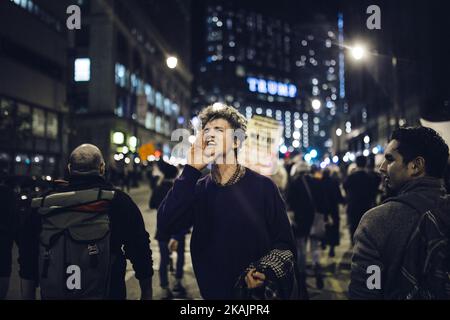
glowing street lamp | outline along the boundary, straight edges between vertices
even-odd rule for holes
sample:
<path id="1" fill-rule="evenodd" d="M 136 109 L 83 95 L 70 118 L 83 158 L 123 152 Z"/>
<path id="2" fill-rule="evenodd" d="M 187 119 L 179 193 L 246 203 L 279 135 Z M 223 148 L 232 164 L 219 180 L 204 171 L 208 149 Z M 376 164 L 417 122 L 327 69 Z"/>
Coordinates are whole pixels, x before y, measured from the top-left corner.
<path id="1" fill-rule="evenodd" d="M 176 68 L 178 61 L 177 57 L 171 56 L 166 59 L 166 63 L 169 68 L 172 69 Z"/>
<path id="2" fill-rule="evenodd" d="M 363 59 L 366 55 L 367 52 L 366 51 L 365 47 L 359 44 L 358 44 L 351 48 L 350 47 L 350 51 L 352 56 L 355 60 L 359 60 Z"/>

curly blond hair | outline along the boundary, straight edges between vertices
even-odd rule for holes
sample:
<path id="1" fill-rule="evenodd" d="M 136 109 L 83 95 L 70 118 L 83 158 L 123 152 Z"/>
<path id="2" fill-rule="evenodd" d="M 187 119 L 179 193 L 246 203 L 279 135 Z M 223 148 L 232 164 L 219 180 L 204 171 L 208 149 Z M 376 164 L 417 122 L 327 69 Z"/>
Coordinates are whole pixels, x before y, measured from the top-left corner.
<path id="1" fill-rule="evenodd" d="M 218 119 L 223 119 L 227 121 L 234 130 L 240 129 L 246 132 L 247 128 L 247 119 L 236 109 L 230 106 L 222 104 L 216 103 L 215 104 L 208 106 L 201 111 L 198 116 L 201 123 L 202 130 L 208 122 Z"/>

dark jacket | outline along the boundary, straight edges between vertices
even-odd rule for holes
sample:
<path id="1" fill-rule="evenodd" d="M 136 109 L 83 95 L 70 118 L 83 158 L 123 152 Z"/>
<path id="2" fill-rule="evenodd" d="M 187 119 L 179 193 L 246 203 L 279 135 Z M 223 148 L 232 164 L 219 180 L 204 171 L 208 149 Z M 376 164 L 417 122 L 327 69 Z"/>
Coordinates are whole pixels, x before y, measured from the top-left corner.
<path id="1" fill-rule="evenodd" d="M 349 176 L 344 183 L 344 188 L 347 194 L 347 200 L 348 204 L 347 211 L 350 225 L 356 228 L 363 214 L 367 211 L 375 206 L 375 202 L 378 191 L 379 179 L 374 175 L 369 173 L 364 170 L 357 170 Z"/>
<path id="2" fill-rule="evenodd" d="M 151 278 L 153 274 L 152 262 L 149 235 L 146 231 L 143 219 L 140 210 L 129 196 L 125 193 L 119 190 L 115 189 L 101 177 L 97 176 L 72 176 L 69 180 L 69 184 L 64 184 L 51 193 L 89 189 L 99 187 L 106 190 L 115 190 L 114 198 L 111 201 L 109 214 L 111 225 L 111 252 L 116 258 L 113 263 L 111 271 L 111 278 L 110 299 L 126 299 L 125 277 L 126 265 L 126 259 L 130 260 L 135 271 L 136 278 L 140 280 Z M 36 211 L 31 211 L 21 227 L 19 245 L 19 254 L 20 274 L 21 278 L 31 280 L 38 281 L 38 242 L 40 231 L 40 218 Z"/>
<path id="3" fill-rule="evenodd" d="M 342 195 L 338 180 L 331 177 L 324 177 L 322 180 L 325 195 L 328 200 L 330 214 L 334 223 L 331 225 L 327 225 L 326 242 L 332 246 L 336 246 L 340 244 L 340 225 L 339 204 L 344 203 L 344 199 Z"/>
<path id="4" fill-rule="evenodd" d="M 2 207 L 0 211 L 0 277 L 9 277 L 11 272 L 12 258 L 12 251 L 13 241 L 15 237 L 15 230 L 17 217 L 16 206 L 16 197 L 14 191 L 6 185 L 0 185 L 0 199 Z"/>
<path id="5" fill-rule="evenodd" d="M 201 172 L 190 166 L 186 165 L 181 176 L 176 179 L 174 185 L 158 209 L 158 216 L 157 227 L 162 234 L 169 235 L 174 234 L 193 226 L 191 245 L 191 251 L 193 267 L 201 294 L 206 299 L 230 299 L 234 298 L 233 288 L 242 272 L 253 262 L 258 260 L 272 249 L 289 250 L 295 255 L 295 244 L 283 201 L 275 184 L 268 178 L 248 169 L 243 177 L 235 184 L 228 186 L 218 186 L 209 175 L 201 179 Z"/>
<path id="6" fill-rule="evenodd" d="M 295 222 L 294 233 L 297 238 L 309 236 L 314 217 L 315 211 L 318 211 L 324 214 L 329 213 L 329 205 L 324 192 L 322 180 L 321 181 L 308 175 L 299 175 L 294 179 L 289 187 L 288 192 L 287 201 L 291 210 L 294 212 L 294 220 Z M 308 185 L 313 199 L 310 198 L 305 185 L 305 181 Z"/>
<path id="7" fill-rule="evenodd" d="M 149 204 L 149 208 L 152 209 L 158 209 L 158 208 L 171 188 L 172 188 L 174 181 L 172 180 L 164 179 L 159 185 L 155 185 L 153 189 L 153 192 L 150 199 Z"/>
<path id="8" fill-rule="evenodd" d="M 152 195 L 150 199 L 149 206 L 152 209 L 158 209 L 160 205 L 172 187 L 173 187 L 174 181 L 170 179 L 164 179 L 159 185 L 155 186 Z M 178 241 L 182 240 L 189 231 L 189 228 L 171 236 L 169 237 Z M 156 232 L 155 239 L 159 241 L 169 241 L 170 239 L 160 233 L 157 228 Z"/>
<path id="9" fill-rule="evenodd" d="M 413 230 L 417 225 L 420 214 L 408 205 L 395 201 L 389 201 L 365 213 L 356 231 L 354 239 L 355 243 L 353 251 L 351 270 L 351 281 L 349 287 L 349 296 L 353 299 L 392 299 L 396 297 L 399 289 L 398 280 L 399 269 L 402 263 L 402 259 L 407 242 Z M 405 184 L 399 192 L 399 196 L 406 197 L 415 197 L 420 194 L 429 201 L 427 207 L 431 209 L 436 208 L 439 198 L 445 193 L 442 184 L 442 180 L 429 177 L 415 179 Z M 366 282 L 369 276 L 366 269 L 372 265 L 379 266 L 381 271 L 381 289 L 368 290 Z"/>

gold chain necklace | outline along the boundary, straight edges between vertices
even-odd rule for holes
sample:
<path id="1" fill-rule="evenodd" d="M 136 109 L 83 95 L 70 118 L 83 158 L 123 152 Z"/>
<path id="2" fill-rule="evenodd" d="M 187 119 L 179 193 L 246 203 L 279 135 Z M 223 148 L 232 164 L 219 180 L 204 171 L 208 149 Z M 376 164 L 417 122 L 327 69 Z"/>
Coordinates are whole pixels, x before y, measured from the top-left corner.
<path id="1" fill-rule="evenodd" d="M 245 167 L 238 164 L 236 169 L 232 176 L 231 177 L 226 183 L 222 184 L 218 181 L 217 180 L 214 174 L 211 173 L 211 175 L 215 183 L 220 186 L 228 186 L 232 185 L 236 183 L 244 176 L 245 172 Z"/>

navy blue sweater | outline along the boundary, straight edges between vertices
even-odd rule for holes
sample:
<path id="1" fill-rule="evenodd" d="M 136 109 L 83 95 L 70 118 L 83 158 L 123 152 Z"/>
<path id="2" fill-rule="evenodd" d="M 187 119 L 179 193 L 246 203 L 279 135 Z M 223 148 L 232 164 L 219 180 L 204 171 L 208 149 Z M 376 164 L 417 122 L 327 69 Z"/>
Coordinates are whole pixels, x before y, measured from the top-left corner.
<path id="1" fill-rule="evenodd" d="M 250 263 L 258 260 L 272 249 L 277 248 L 291 250 L 295 255 L 295 244 L 284 203 L 276 186 L 270 179 L 247 169 L 243 178 L 233 185 L 224 187 L 216 185 L 209 174 L 200 180 L 201 172 L 191 166 L 187 165 L 159 207 L 157 225 L 160 233 L 173 234 L 192 226 L 193 230 L 191 242 L 191 251 L 194 270 L 201 294 L 206 299 L 233 299 L 233 288 L 239 277 Z"/>

